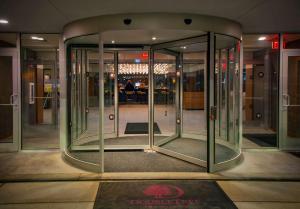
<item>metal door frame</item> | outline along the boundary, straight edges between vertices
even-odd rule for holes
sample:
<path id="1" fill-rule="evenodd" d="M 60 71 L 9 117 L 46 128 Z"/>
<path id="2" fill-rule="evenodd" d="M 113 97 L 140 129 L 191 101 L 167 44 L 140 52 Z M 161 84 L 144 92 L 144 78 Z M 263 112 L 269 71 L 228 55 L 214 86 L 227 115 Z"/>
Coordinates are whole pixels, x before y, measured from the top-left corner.
<path id="1" fill-rule="evenodd" d="M 288 57 L 293 56 L 300 56 L 300 49 L 282 49 L 282 51 L 280 57 L 280 75 L 279 80 L 280 78 L 279 85 L 279 127 L 278 131 L 279 139 L 279 149 L 282 150 L 298 150 L 297 144 L 293 145 L 287 143 L 287 138 L 286 133 L 287 125 L 285 120 L 284 122 L 285 114 L 287 114 L 287 109 L 290 104 L 284 104 L 284 101 L 285 102 L 283 97 L 286 95 L 287 87 L 284 85 L 288 83 L 288 79 L 286 76 L 288 72 Z"/>
<path id="2" fill-rule="evenodd" d="M 153 141 L 153 137 L 154 133 L 149 130 L 149 132 L 152 136 L 152 149 L 156 151 L 188 162 L 205 167 L 208 165 L 208 160 L 206 161 L 202 160 L 183 154 L 160 147 L 163 144 L 167 143 L 176 138 L 182 134 L 182 105 L 183 99 L 182 101 L 183 95 L 182 86 L 183 60 L 182 53 L 178 53 L 176 60 L 176 69 L 179 74 L 177 78 L 177 83 L 176 90 L 178 93 L 176 96 L 176 104 L 177 108 L 176 119 L 176 133 L 175 137 L 166 138 L 163 142 L 158 144 L 159 145 L 154 145 Z M 206 34 L 201 36 L 184 39 L 165 43 L 157 44 L 151 46 L 151 51 L 153 55 L 155 50 L 162 51 L 162 49 L 181 46 L 199 43 L 208 43 L 208 35 Z M 204 78 L 206 85 L 209 83 L 209 78 L 206 73 L 205 78 Z M 152 104 L 150 108 L 152 107 L 151 114 L 153 114 L 153 95 L 151 100 Z M 206 100 L 210 99 L 208 97 L 210 94 L 206 92 Z M 153 83 L 152 85 L 152 90 L 150 94 L 154 94 L 153 89 Z M 205 87 L 205 91 L 208 91 L 209 89 Z M 180 121 L 179 125 L 177 122 L 178 118 Z M 209 130 L 209 126 L 207 126 L 207 133 Z M 207 134 L 207 141 L 209 141 L 209 137 Z M 206 108 L 209 107 L 205 103 Z M 154 63 L 152 60 L 152 66 Z M 153 82 L 153 76 L 151 81 Z M 152 59 L 154 58 L 152 54 Z M 209 69 L 207 67 L 207 72 Z M 208 117 L 206 119 L 208 122 Z M 150 122 L 153 123 L 153 120 Z M 209 47 L 209 45 L 206 46 Z"/>
<path id="3" fill-rule="evenodd" d="M 11 56 L 12 58 L 12 74 L 13 84 L 12 89 L 13 93 L 11 96 L 11 100 L 10 104 L 4 104 L 2 105 L 9 106 L 13 106 L 13 137 L 12 142 L 10 142 L 0 143 L 0 151 L 18 151 L 20 147 L 20 143 L 21 141 L 20 139 L 21 135 L 20 131 L 21 131 L 20 127 L 21 127 L 21 118 L 20 114 L 21 114 L 20 108 L 21 110 L 20 101 L 21 97 L 20 96 L 20 66 L 18 52 L 18 48 L 0 48 L 0 56 Z"/>
<path id="4" fill-rule="evenodd" d="M 180 100 L 181 96 L 180 95 L 180 78 L 182 77 L 177 75 L 181 75 L 181 58 L 180 60 L 181 53 L 178 53 L 170 50 L 170 51 L 163 48 L 164 49 L 157 49 L 150 50 L 154 53 L 153 54 L 152 72 L 154 76 L 154 56 L 155 50 L 159 51 L 158 52 L 172 56 L 174 56 L 176 64 L 175 63 L 176 77 L 176 91 L 177 93 L 175 98 L 176 116 L 175 115 L 176 120 L 174 121 L 176 129 L 176 130 L 175 134 L 171 136 L 166 138 L 162 141 L 160 141 L 156 146 L 154 143 L 154 128 L 150 133 L 150 129 L 149 132 L 152 136 L 153 134 L 152 141 L 152 149 L 159 148 L 159 146 L 160 146 L 169 142 L 181 135 L 180 123 L 177 123 L 177 120 L 181 120 L 180 113 L 180 107 L 181 109 Z M 153 89 L 152 87 L 150 94 L 152 94 L 152 98 L 153 108 L 152 113 L 153 111 L 153 118 L 151 122 L 153 125 L 155 120 L 154 115 L 154 88 Z M 153 75 L 151 82 L 152 82 L 152 86 L 154 87 L 153 83 L 154 83 L 154 77 Z"/>

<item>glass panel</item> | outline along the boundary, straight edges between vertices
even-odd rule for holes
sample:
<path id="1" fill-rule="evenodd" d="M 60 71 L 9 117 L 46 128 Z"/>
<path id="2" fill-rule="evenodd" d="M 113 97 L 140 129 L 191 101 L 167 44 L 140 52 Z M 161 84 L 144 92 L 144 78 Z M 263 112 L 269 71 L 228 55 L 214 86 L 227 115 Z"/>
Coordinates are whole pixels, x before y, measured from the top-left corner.
<path id="1" fill-rule="evenodd" d="M 205 77 L 206 61 L 205 63 L 206 56 L 206 52 L 185 52 L 183 55 L 183 99 L 183 114 L 183 134 L 196 134 L 205 136 L 204 139 L 206 139 L 206 127 L 205 104 Z"/>
<path id="2" fill-rule="evenodd" d="M 72 106 L 72 114 L 71 118 L 72 122 L 72 137 L 74 145 L 91 145 L 91 141 L 98 141 L 99 113 L 99 72 L 98 74 L 99 65 L 98 60 L 95 64 L 93 61 L 93 57 L 97 58 L 97 51 L 83 47 L 84 48 L 78 48 L 72 49 L 72 72 L 72 90 L 71 94 Z"/>
<path id="3" fill-rule="evenodd" d="M 270 34 L 268 35 L 245 35 L 243 38 L 244 45 L 243 56 L 243 130 L 243 148 L 254 148 L 277 147 L 277 130 L 278 94 L 278 83 L 279 61 L 279 47 L 275 47 L 274 43 L 278 43 L 278 34 Z M 258 40 L 263 38 L 265 40 Z"/>
<path id="4" fill-rule="evenodd" d="M 59 35 L 53 34 L 34 35 L 44 39 L 44 41 L 40 41 L 32 40 L 30 34 L 24 34 L 21 36 L 22 40 L 22 71 L 21 75 L 22 83 L 22 149 L 44 149 L 59 148 L 59 80 L 58 57 L 58 49 Z"/>
<path id="5" fill-rule="evenodd" d="M 149 145 L 148 128 L 148 67 L 149 69 L 148 60 L 148 51 L 123 51 L 118 53 L 118 73 L 117 77 L 118 107 L 118 140 L 110 140 L 105 144 L 124 145 Z"/>
<path id="6" fill-rule="evenodd" d="M 161 127 L 162 133 L 154 135 L 155 145 L 159 146 L 172 155 L 179 157 L 191 162 L 204 165 L 207 158 L 207 150 L 206 103 L 206 89 L 205 85 L 207 49 L 207 42 L 200 43 L 180 45 L 172 47 L 156 52 L 154 58 L 154 66 L 160 64 L 168 64 L 167 72 L 163 75 L 156 73 L 154 67 L 154 86 L 156 95 L 154 94 L 157 98 L 154 102 L 154 121 Z M 173 92 L 171 96 L 158 100 L 159 93 L 157 89 L 158 84 L 166 88 L 162 88 L 162 90 L 166 89 L 168 93 Z"/>
<path id="7" fill-rule="evenodd" d="M 282 106 L 283 114 L 283 118 L 282 122 L 283 126 L 283 135 L 282 139 L 284 148 L 291 150 L 299 149 L 300 145 L 300 131 L 299 127 L 300 121 L 300 53 L 299 51 L 295 57 L 295 55 L 287 56 L 287 59 L 284 58 L 283 65 L 284 66 L 283 73 L 283 89 L 282 100 L 283 108 Z"/>
<path id="8" fill-rule="evenodd" d="M 0 87 L 1 91 L 0 98 L 0 143 L 12 143 L 13 141 L 13 107 L 14 106 L 10 105 L 11 101 L 11 96 L 13 93 L 13 62 L 12 64 L 13 57 L 9 56 L 0 56 Z"/>
<path id="9" fill-rule="evenodd" d="M 87 67 L 86 82 L 86 101 L 87 99 L 86 108 L 86 119 L 87 117 L 86 126 L 86 130 L 84 136 L 84 138 L 88 139 L 86 145 L 89 145 L 94 144 L 92 145 L 98 144 L 99 134 L 98 136 L 99 124 L 99 70 L 98 49 L 89 48 L 85 50 L 87 55 L 86 59 L 86 61 L 88 68 Z"/>
<path id="10" fill-rule="evenodd" d="M 227 71 L 228 65 L 228 50 L 224 49 L 220 49 L 222 50 L 217 50 L 220 54 L 220 61 L 219 59 L 220 65 L 220 69 L 218 79 L 220 79 L 219 82 L 220 83 L 219 88 L 219 92 L 220 92 L 219 96 L 220 100 L 219 107 L 219 116 L 217 116 L 221 129 L 219 132 L 221 138 L 225 140 L 227 140 L 227 120 L 228 114 L 227 110 L 228 104 L 227 105 L 228 97 L 227 91 L 228 79 Z"/>
<path id="11" fill-rule="evenodd" d="M 99 138 L 99 59 L 98 42 L 99 40 L 98 35 L 90 35 L 88 36 L 79 37 L 68 40 L 67 45 L 67 67 L 70 74 L 70 78 L 68 87 L 69 95 L 69 112 L 70 116 L 69 118 L 71 138 L 69 145 L 69 150 L 72 156 L 81 160 L 100 165 L 101 159 L 101 155 L 98 153 L 101 152 Z"/>
<path id="12" fill-rule="evenodd" d="M 167 139 L 172 137 L 176 137 L 177 133 L 176 128 L 176 116 L 177 112 L 176 97 L 180 93 L 176 89 L 177 80 L 176 71 L 176 56 L 170 55 L 160 52 L 154 52 L 154 73 L 153 77 L 154 99 L 154 144 L 158 146 Z"/>
<path id="13" fill-rule="evenodd" d="M 114 54 L 112 53 L 104 53 L 104 110 L 105 114 L 104 123 L 105 123 L 104 132 L 106 134 L 110 134 L 115 133 L 115 104 L 114 99 L 115 99 L 114 95 L 115 83 L 115 77 L 114 58 Z"/>
<path id="14" fill-rule="evenodd" d="M 215 124 L 219 124 L 221 130 L 215 129 L 215 162 L 216 164 L 233 159 L 239 152 L 239 112 L 240 102 L 239 97 L 240 93 L 239 84 L 240 80 L 239 71 L 240 49 L 240 42 L 234 38 L 222 35 L 216 35 L 216 51 L 215 60 L 216 64 L 215 75 L 215 92 L 216 116 Z"/>
<path id="15" fill-rule="evenodd" d="M 207 161 L 207 140 L 206 107 L 206 73 L 207 43 L 198 43 L 189 45 L 181 46 L 179 51 L 181 52 L 183 57 L 182 82 L 182 130 L 181 137 L 173 142 L 169 143 L 170 144 L 174 143 L 173 146 L 177 143 L 176 151 L 187 156 L 203 161 Z M 171 49 L 175 51 L 175 48 Z"/>

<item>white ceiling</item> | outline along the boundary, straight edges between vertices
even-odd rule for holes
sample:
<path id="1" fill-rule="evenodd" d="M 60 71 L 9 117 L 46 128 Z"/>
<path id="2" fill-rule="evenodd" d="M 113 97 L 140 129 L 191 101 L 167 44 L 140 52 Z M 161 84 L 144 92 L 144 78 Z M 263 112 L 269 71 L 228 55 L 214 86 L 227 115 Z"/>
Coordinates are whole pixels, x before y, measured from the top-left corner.
<path id="1" fill-rule="evenodd" d="M 244 33 L 262 33 L 285 32 L 300 32 L 300 0 L 150 0 L 56 0 L 0 0 L 0 18 L 5 18 L 9 20 L 9 25 L 0 25 L 0 31 L 5 32 L 53 33 L 58 33 L 62 31 L 63 26 L 67 23 L 77 19 L 107 14 L 127 13 L 164 12 L 189 13 L 194 13 L 218 16 L 227 18 L 238 21 L 242 24 Z"/>

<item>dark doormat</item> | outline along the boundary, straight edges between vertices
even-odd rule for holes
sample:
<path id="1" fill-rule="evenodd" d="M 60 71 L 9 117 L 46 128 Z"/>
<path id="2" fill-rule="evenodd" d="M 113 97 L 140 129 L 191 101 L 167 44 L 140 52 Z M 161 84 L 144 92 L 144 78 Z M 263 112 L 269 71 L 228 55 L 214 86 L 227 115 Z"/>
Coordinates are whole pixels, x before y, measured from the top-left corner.
<path id="1" fill-rule="evenodd" d="M 234 204 L 219 186 L 213 181 L 142 181 L 140 182 L 101 182 L 98 191 L 94 207 L 94 209 L 238 209 Z"/>
<path id="2" fill-rule="evenodd" d="M 124 134 L 148 134 L 148 123 L 144 122 L 140 123 L 128 123 L 126 124 L 126 128 Z M 161 134 L 161 132 L 159 128 L 157 123 L 155 122 L 153 126 L 154 130 L 154 133 L 157 134 Z"/>
<path id="3" fill-rule="evenodd" d="M 277 145 L 277 143 L 276 134 L 243 134 L 244 137 L 257 144 L 264 147 L 276 147 Z"/>
<path id="4" fill-rule="evenodd" d="M 297 151 L 293 152 L 288 152 L 291 154 L 299 158 L 300 158 L 300 152 L 295 152 Z"/>

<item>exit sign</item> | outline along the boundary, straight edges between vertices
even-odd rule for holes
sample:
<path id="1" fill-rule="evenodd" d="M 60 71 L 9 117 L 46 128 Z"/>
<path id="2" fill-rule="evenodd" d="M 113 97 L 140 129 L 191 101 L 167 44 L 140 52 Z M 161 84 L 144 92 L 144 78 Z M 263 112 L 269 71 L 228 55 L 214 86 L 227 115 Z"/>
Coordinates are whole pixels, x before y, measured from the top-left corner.
<path id="1" fill-rule="evenodd" d="M 272 41 L 272 49 L 279 49 L 279 42 L 277 41 Z"/>

